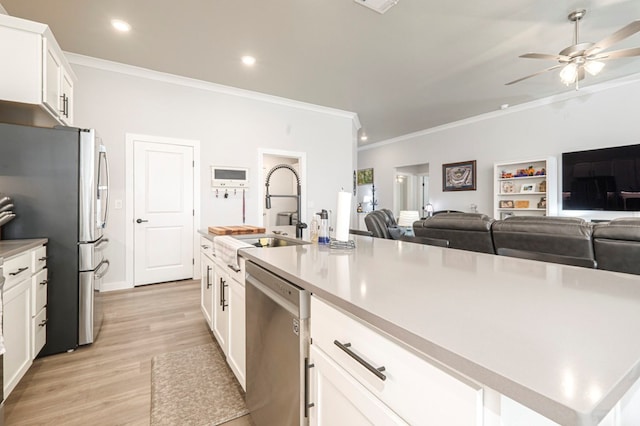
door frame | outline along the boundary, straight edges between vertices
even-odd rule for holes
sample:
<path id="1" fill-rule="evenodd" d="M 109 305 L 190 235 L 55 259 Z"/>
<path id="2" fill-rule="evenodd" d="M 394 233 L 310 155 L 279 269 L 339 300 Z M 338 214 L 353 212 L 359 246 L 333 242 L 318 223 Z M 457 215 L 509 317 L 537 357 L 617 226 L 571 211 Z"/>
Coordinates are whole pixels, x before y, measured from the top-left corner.
<path id="1" fill-rule="evenodd" d="M 195 235 L 200 225 L 200 141 L 147 135 L 131 133 L 125 133 L 125 278 L 128 288 L 134 288 L 134 212 L 134 141 L 139 140 L 147 142 L 171 145 L 187 146 L 192 148 L 194 164 L 193 175 L 193 207 L 194 211 L 193 222 L 194 229 L 193 242 L 193 276 L 194 280 L 199 277 L 199 240 Z"/>
<path id="2" fill-rule="evenodd" d="M 298 220 L 308 224 L 307 219 L 307 174 L 306 153 L 304 152 L 260 148 L 258 151 L 258 183 L 257 187 L 258 205 L 258 218 L 259 226 L 264 226 L 264 218 L 265 204 L 264 200 L 265 194 L 265 186 L 266 172 L 263 170 L 264 166 L 264 155 L 280 157 L 293 158 L 298 159 L 299 169 L 299 176 L 301 183 L 301 216 Z M 308 229 L 303 231 L 308 232 Z"/>

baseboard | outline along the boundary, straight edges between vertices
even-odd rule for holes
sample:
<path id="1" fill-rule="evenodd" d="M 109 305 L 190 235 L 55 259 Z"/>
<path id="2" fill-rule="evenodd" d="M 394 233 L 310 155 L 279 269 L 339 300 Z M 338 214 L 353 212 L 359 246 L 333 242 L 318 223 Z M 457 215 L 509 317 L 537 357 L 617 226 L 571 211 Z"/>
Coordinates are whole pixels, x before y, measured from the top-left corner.
<path id="1" fill-rule="evenodd" d="M 118 282 L 103 282 L 100 289 L 100 292 L 106 292 L 119 290 L 130 289 L 134 288 L 125 281 L 120 281 Z"/>

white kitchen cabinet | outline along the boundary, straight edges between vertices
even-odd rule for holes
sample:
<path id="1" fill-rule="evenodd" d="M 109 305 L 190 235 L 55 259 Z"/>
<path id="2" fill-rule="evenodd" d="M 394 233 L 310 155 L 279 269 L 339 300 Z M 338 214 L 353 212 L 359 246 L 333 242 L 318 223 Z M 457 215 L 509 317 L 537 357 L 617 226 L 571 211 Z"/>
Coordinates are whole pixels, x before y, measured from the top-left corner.
<path id="1" fill-rule="evenodd" d="M 246 368 L 246 343 L 245 338 L 246 334 L 245 305 L 245 285 L 244 280 L 240 282 L 233 278 L 230 280 L 229 295 L 229 324 L 228 347 L 227 360 L 229 365 L 240 383 L 242 388 L 246 390 L 246 380 L 245 376 Z M 244 262 L 244 258 L 240 261 Z"/>
<path id="2" fill-rule="evenodd" d="M 0 100 L 14 102 L 14 110 L 23 105 L 29 105 L 37 111 L 29 113 L 34 122 L 29 124 L 43 124 L 39 117 L 46 115 L 60 124 L 73 125 L 73 90 L 75 75 L 47 25 L 18 18 L 0 14 L 0 61 L 3 65 L 3 77 L 0 81 Z M 45 114 L 37 114 L 38 111 L 45 111 Z M 22 115 L 16 115 L 23 122 Z"/>
<path id="3" fill-rule="evenodd" d="M 46 268 L 47 255 L 46 246 L 40 246 L 30 251 L 32 273 L 31 280 L 31 358 L 34 359 L 42 349 L 46 341 L 47 308 L 48 272 Z"/>
<path id="4" fill-rule="evenodd" d="M 6 280 L 3 295 L 3 317 L 5 348 L 3 372 L 4 380 L 4 394 L 6 398 L 11 392 L 32 364 L 32 344 L 31 337 L 32 333 L 31 310 L 31 286 L 30 259 L 28 251 L 5 260 L 4 268 L 4 275 Z"/>
<path id="5" fill-rule="evenodd" d="M 226 356 L 228 353 L 229 319 L 229 304 L 228 291 L 230 279 L 229 274 L 226 272 L 225 267 L 216 261 L 215 264 L 215 276 L 213 292 L 213 333 Z"/>
<path id="6" fill-rule="evenodd" d="M 352 377 L 372 395 L 409 424 L 425 424 L 459 426 L 481 425 L 483 414 L 483 396 L 482 387 L 437 364 L 432 364 L 396 342 L 346 313 L 313 296 L 311 300 L 311 328 L 312 348 L 318 348 L 332 360 L 341 372 Z M 343 389 L 345 401 L 340 403 L 347 407 L 355 396 Z M 315 392 L 321 392 L 322 379 L 315 386 Z M 316 359 L 311 357 L 310 363 L 316 364 Z M 321 420 L 318 424 L 332 424 Z M 340 398 L 338 394 L 330 398 Z"/>
<path id="7" fill-rule="evenodd" d="M 201 309 L 210 329 L 213 330 L 213 303 L 214 297 L 215 267 L 213 259 L 213 243 L 207 239 L 201 237 L 200 241 L 201 263 L 200 261 L 201 275 L 201 297 L 200 299 Z"/>
<path id="8" fill-rule="evenodd" d="M 311 383 L 310 401 L 315 405 L 309 408 L 309 418 L 311 426 L 330 425 L 404 425 L 408 424 L 369 391 L 320 349 L 312 344 L 310 351 L 310 357 L 314 366 L 310 369 Z"/>

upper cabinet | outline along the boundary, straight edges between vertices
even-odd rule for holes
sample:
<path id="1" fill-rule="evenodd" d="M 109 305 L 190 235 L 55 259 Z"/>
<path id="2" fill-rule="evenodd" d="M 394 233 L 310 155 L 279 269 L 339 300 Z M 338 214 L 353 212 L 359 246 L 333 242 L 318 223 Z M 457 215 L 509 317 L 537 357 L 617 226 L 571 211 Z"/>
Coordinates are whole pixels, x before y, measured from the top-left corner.
<path id="1" fill-rule="evenodd" d="M 3 65 L 3 77 L 0 81 L 1 113 L 10 120 L 19 122 L 32 121 L 24 124 L 46 124 L 43 115 L 49 116 L 50 121 L 68 125 L 73 125 L 73 89 L 76 78 L 70 66 L 47 25 L 0 14 L 0 61 Z"/>

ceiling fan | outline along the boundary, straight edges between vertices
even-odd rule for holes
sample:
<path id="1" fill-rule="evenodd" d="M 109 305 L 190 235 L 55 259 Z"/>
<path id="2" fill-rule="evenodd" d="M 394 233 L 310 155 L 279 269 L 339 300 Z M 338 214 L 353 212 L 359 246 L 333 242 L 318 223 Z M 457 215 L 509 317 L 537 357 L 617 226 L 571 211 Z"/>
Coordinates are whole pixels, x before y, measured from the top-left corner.
<path id="1" fill-rule="evenodd" d="M 586 9 L 580 9 L 569 13 L 568 20 L 575 23 L 574 44 L 564 49 L 557 54 L 528 53 L 520 56 L 522 58 L 557 60 L 559 64 L 524 77 L 517 79 L 505 84 L 510 85 L 550 71 L 562 68 L 560 72 L 560 79 L 565 85 L 576 84 L 576 91 L 579 87 L 578 82 L 584 78 L 586 72 L 593 76 L 597 75 L 604 67 L 607 60 L 626 57 L 640 56 L 640 47 L 607 52 L 602 52 L 612 45 L 640 31 L 640 20 L 633 21 L 624 27 L 596 43 L 578 41 L 579 33 L 579 22 L 586 14 Z"/>

